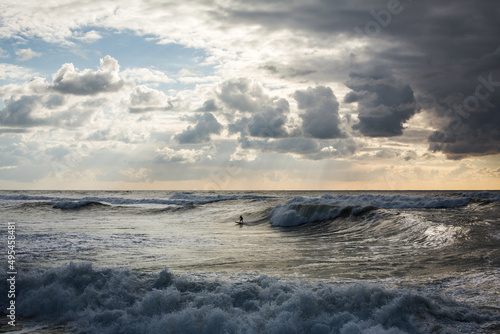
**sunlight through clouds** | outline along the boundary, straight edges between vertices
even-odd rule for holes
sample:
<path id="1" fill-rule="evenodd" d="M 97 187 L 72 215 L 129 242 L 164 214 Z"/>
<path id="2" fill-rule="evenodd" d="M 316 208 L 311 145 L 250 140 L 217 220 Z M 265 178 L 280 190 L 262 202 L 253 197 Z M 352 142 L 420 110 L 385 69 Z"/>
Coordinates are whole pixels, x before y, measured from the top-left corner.
<path id="1" fill-rule="evenodd" d="M 121 3 L 116 1 L 84 2 L 69 1 L 26 2 L 22 5 L 9 0 L 2 6 L 0 38 L 0 152 L 5 163 L 0 172 L 0 184 L 21 186 L 25 179 L 20 168 L 6 168 L 23 165 L 24 170 L 44 165 L 29 177 L 32 187 L 52 182 L 55 189 L 62 184 L 53 164 L 64 166 L 64 181 L 71 175 L 94 175 L 89 187 L 141 181 L 155 189 L 155 182 L 183 180 L 192 185 L 201 180 L 210 180 L 209 171 L 238 161 L 249 178 L 234 179 L 231 188 L 247 187 L 249 180 L 263 173 L 283 190 L 342 179 L 341 188 L 415 189 L 466 188 L 487 184 L 498 186 L 500 78 L 497 22 L 488 14 L 499 10 L 492 1 L 479 6 L 463 1 L 460 6 L 437 5 L 432 2 L 400 2 L 391 15 L 379 16 L 387 5 L 385 1 L 297 2 L 254 2 L 190 0 L 182 3 L 161 1 Z M 482 24 L 468 24 L 464 17 L 473 17 Z M 80 154 L 78 147 L 88 147 L 88 152 Z M 166 165 L 171 169 L 168 176 L 163 172 Z M 69 157 L 81 157 L 73 163 Z"/>

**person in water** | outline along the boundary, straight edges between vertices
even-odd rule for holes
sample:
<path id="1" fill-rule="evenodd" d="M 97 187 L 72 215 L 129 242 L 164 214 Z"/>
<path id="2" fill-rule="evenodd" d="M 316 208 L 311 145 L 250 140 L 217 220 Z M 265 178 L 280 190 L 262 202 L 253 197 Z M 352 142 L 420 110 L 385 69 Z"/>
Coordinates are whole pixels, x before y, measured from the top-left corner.
<path id="1" fill-rule="evenodd" d="M 240 214 L 239 221 L 239 223 L 243 223 L 243 218 Z"/>

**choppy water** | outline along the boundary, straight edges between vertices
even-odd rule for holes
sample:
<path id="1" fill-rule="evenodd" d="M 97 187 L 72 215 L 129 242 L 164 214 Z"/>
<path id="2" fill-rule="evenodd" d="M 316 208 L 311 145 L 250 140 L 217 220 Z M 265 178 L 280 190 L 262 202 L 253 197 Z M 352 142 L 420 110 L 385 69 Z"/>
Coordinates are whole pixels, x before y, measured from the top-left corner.
<path id="1" fill-rule="evenodd" d="M 463 333 L 493 333 L 500 330 L 500 192 L 192 192 L 27 192 L 1 191 L 0 196 L 0 224 L 6 236 L 8 222 L 16 225 L 17 276 L 16 313 L 25 331 L 46 324 L 63 324 L 65 330 L 89 333 Z M 3 291 L 0 297 L 3 310 L 9 300 Z M 2 238 L 0 245 L 7 254 L 7 238 Z M 7 263 L 0 270 L 0 275 L 7 276 Z M 241 214 L 245 224 L 235 224 Z"/>

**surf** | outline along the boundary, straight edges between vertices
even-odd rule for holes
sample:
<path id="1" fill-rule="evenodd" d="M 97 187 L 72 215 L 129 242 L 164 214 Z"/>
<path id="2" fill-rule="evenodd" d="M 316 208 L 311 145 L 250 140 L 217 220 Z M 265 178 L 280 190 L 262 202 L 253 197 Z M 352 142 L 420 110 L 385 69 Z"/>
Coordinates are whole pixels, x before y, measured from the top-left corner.
<path id="1" fill-rule="evenodd" d="M 114 268 L 95 268 L 89 263 L 71 264 L 53 268 L 31 268 L 29 274 L 19 276 L 19 295 L 16 300 L 19 307 L 19 315 L 28 320 L 49 323 L 65 323 L 68 328 L 75 331 L 83 330 L 87 333 L 115 333 L 124 331 L 138 333 L 296 333 L 416 333 L 429 332 L 441 327 L 458 332 L 474 332 L 489 322 L 500 320 L 499 315 L 464 304 L 460 304 L 444 297 L 410 289 L 388 289 L 381 286 L 367 283 L 338 284 L 334 286 L 322 283 L 308 284 L 261 275 L 237 281 L 217 281 L 186 275 L 177 275 L 167 269 L 157 273 L 145 274 L 134 271 Z M 1 305 L 5 305 L 6 297 L 1 295 Z"/>

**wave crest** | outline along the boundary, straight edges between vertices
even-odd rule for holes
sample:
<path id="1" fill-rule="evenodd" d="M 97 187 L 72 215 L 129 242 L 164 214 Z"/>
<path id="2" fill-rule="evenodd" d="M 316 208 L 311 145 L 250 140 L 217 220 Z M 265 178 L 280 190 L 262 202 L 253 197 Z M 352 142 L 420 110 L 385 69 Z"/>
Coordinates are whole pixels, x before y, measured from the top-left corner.
<path id="1" fill-rule="evenodd" d="M 470 198 L 460 197 L 441 197 L 419 196 L 387 195 L 375 195 L 371 194 L 355 195 L 337 195 L 323 194 L 325 195 L 312 197 L 302 196 L 294 197 L 285 204 L 280 204 L 275 207 L 270 218 L 272 226 L 295 226 L 311 222 L 327 220 L 331 220 L 343 215 L 357 215 L 368 212 L 377 208 L 389 209 L 422 208 L 440 208 L 459 207 L 467 205 L 471 200 Z"/>
<path id="2" fill-rule="evenodd" d="M 279 226 L 286 227 L 295 226 L 307 223 L 319 221 L 332 220 L 341 216 L 354 216 L 371 211 L 376 208 L 369 206 L 364 207 L 356 206 L 336 206 L 324 204 L 280 204 L 274 208 L 271 214 L 270 221 L 273 226 Z"/>

